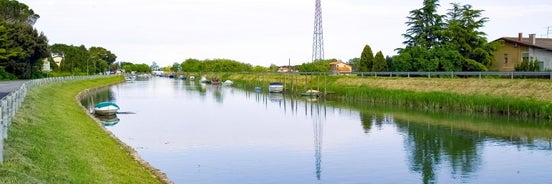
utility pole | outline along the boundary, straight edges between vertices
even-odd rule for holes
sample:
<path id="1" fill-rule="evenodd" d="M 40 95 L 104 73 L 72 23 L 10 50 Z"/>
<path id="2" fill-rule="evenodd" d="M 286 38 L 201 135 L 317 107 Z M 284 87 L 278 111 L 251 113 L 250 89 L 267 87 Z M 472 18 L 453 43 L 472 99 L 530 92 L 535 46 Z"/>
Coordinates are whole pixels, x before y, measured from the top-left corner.
<path id="1" fill-rule="evenodd" d="M 313 36 L 313 44 L 312 59 L 313 63 L 315 61 L 322 60 L 324 59 L 323 36 L 322 19 L 321 0 L 316 0 L 315 9 L 314 31 Z"/>
<path id="2" fill-rule="evenodd" d="M 552 34 L 552 26 L 548 26 L 544 28 L 546 28 L 546 33 L 541 36 L 543 37 L 550 38 L 550 37 Z"/>

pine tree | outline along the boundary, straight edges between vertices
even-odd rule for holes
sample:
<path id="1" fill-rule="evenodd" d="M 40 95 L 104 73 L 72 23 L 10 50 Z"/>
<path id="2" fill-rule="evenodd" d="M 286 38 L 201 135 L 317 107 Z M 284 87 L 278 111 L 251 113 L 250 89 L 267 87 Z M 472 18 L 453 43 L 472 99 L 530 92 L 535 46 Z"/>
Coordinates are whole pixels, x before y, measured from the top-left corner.
<path id="1" fill-rule="evenodd" d="M 386 60 L 383 55 L 381 51 L 380 51 L 376 53 L 374 60 L 372 71 L 377 72 L 389 71 L 388 70 L 388 65 Z"/>
<path id="2" fill-rule="evenodd" d="M 367 44 L 364 48 L 360 58 L 360 61 L 358 69 L 359 72 L 370 72 L 373 66 L 373 60 L 374 58 L 372 50 L 370 46 L 368 45 Z"/>

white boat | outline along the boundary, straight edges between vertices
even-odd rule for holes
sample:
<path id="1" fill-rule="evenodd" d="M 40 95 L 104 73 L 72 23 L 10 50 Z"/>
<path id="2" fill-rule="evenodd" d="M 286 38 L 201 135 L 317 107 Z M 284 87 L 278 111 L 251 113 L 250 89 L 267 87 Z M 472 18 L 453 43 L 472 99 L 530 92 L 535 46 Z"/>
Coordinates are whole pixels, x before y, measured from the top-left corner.
<path id="1" fill-rule="evenodd" d="M 272 82 L 269 84 L 269 88 L 268 88 L 270 93 L 282 93 L 284 90 L 284 85 L 280 82 Z"/>
<path id="2" fill-rule="evenodd" d="M 311 89 L 303 93 L 301 93 L 301 96 L 308 96 L 317 97 L 321 96 L 321 95 L 320 91 Z"/>
<path id="3" fill-rule="evenodd" d="M 119 109 L 119 106 L 116 104 L 112 102 L 103 102 L 96 104 L 94 107 L 94 114 L 104 116 L 115 115 Z"/>
<path id="4" fill-rule="evenodd" d="M 224 87 L 225 86 L 229 86 L 233 84 L 233 81 L 229 80 L 227 80 L 223 82 Z"/>
<path id="5" fill-rule="evenodd" d="M 205 76 L 201 76 L 200 81 L 198 82 L 203 83 L 210 83 L 210 82 Z"/>

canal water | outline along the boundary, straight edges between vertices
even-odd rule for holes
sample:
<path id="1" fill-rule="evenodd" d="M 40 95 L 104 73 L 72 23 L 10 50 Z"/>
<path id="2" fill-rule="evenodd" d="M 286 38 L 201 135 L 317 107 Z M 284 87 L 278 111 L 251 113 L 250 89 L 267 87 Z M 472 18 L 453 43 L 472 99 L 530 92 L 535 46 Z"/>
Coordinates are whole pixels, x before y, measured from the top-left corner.
<path id="1" fill-rule="evenodd" d="M 270 94 L 222 86 L 215 86 L 165 78 L 152 78 L 112 86 L 82 100 L 86 107 L 101 101 L 114 100 L 121 108 L 121 113 L 106 120 L 106 128 L 138 152 L 142 158 L 168 175 L 169 179 L 177 183 L 549 183 L 552 179 L 552 127 L 549 122 L 527 121 L 517 120 L 513 117 L 492 117 L 430 112 L 355 104 Z"/>

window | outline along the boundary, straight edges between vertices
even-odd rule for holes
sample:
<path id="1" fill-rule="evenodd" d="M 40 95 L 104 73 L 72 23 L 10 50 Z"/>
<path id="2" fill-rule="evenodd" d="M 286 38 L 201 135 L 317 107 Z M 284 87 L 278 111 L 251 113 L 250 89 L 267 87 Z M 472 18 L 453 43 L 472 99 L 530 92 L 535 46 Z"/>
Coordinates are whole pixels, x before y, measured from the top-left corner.
<path id="1" fill-rule="evenodd" d="M 508 54 L 504 54 L 504 63 L 508 63 Z"/>
<path id="2" fill-rule="evenodd" d="M 529 58 L 529 53 L 528 52 L 524 52 L 523 54 L 522 52 L 522 61 L 530 61 Z"/>

